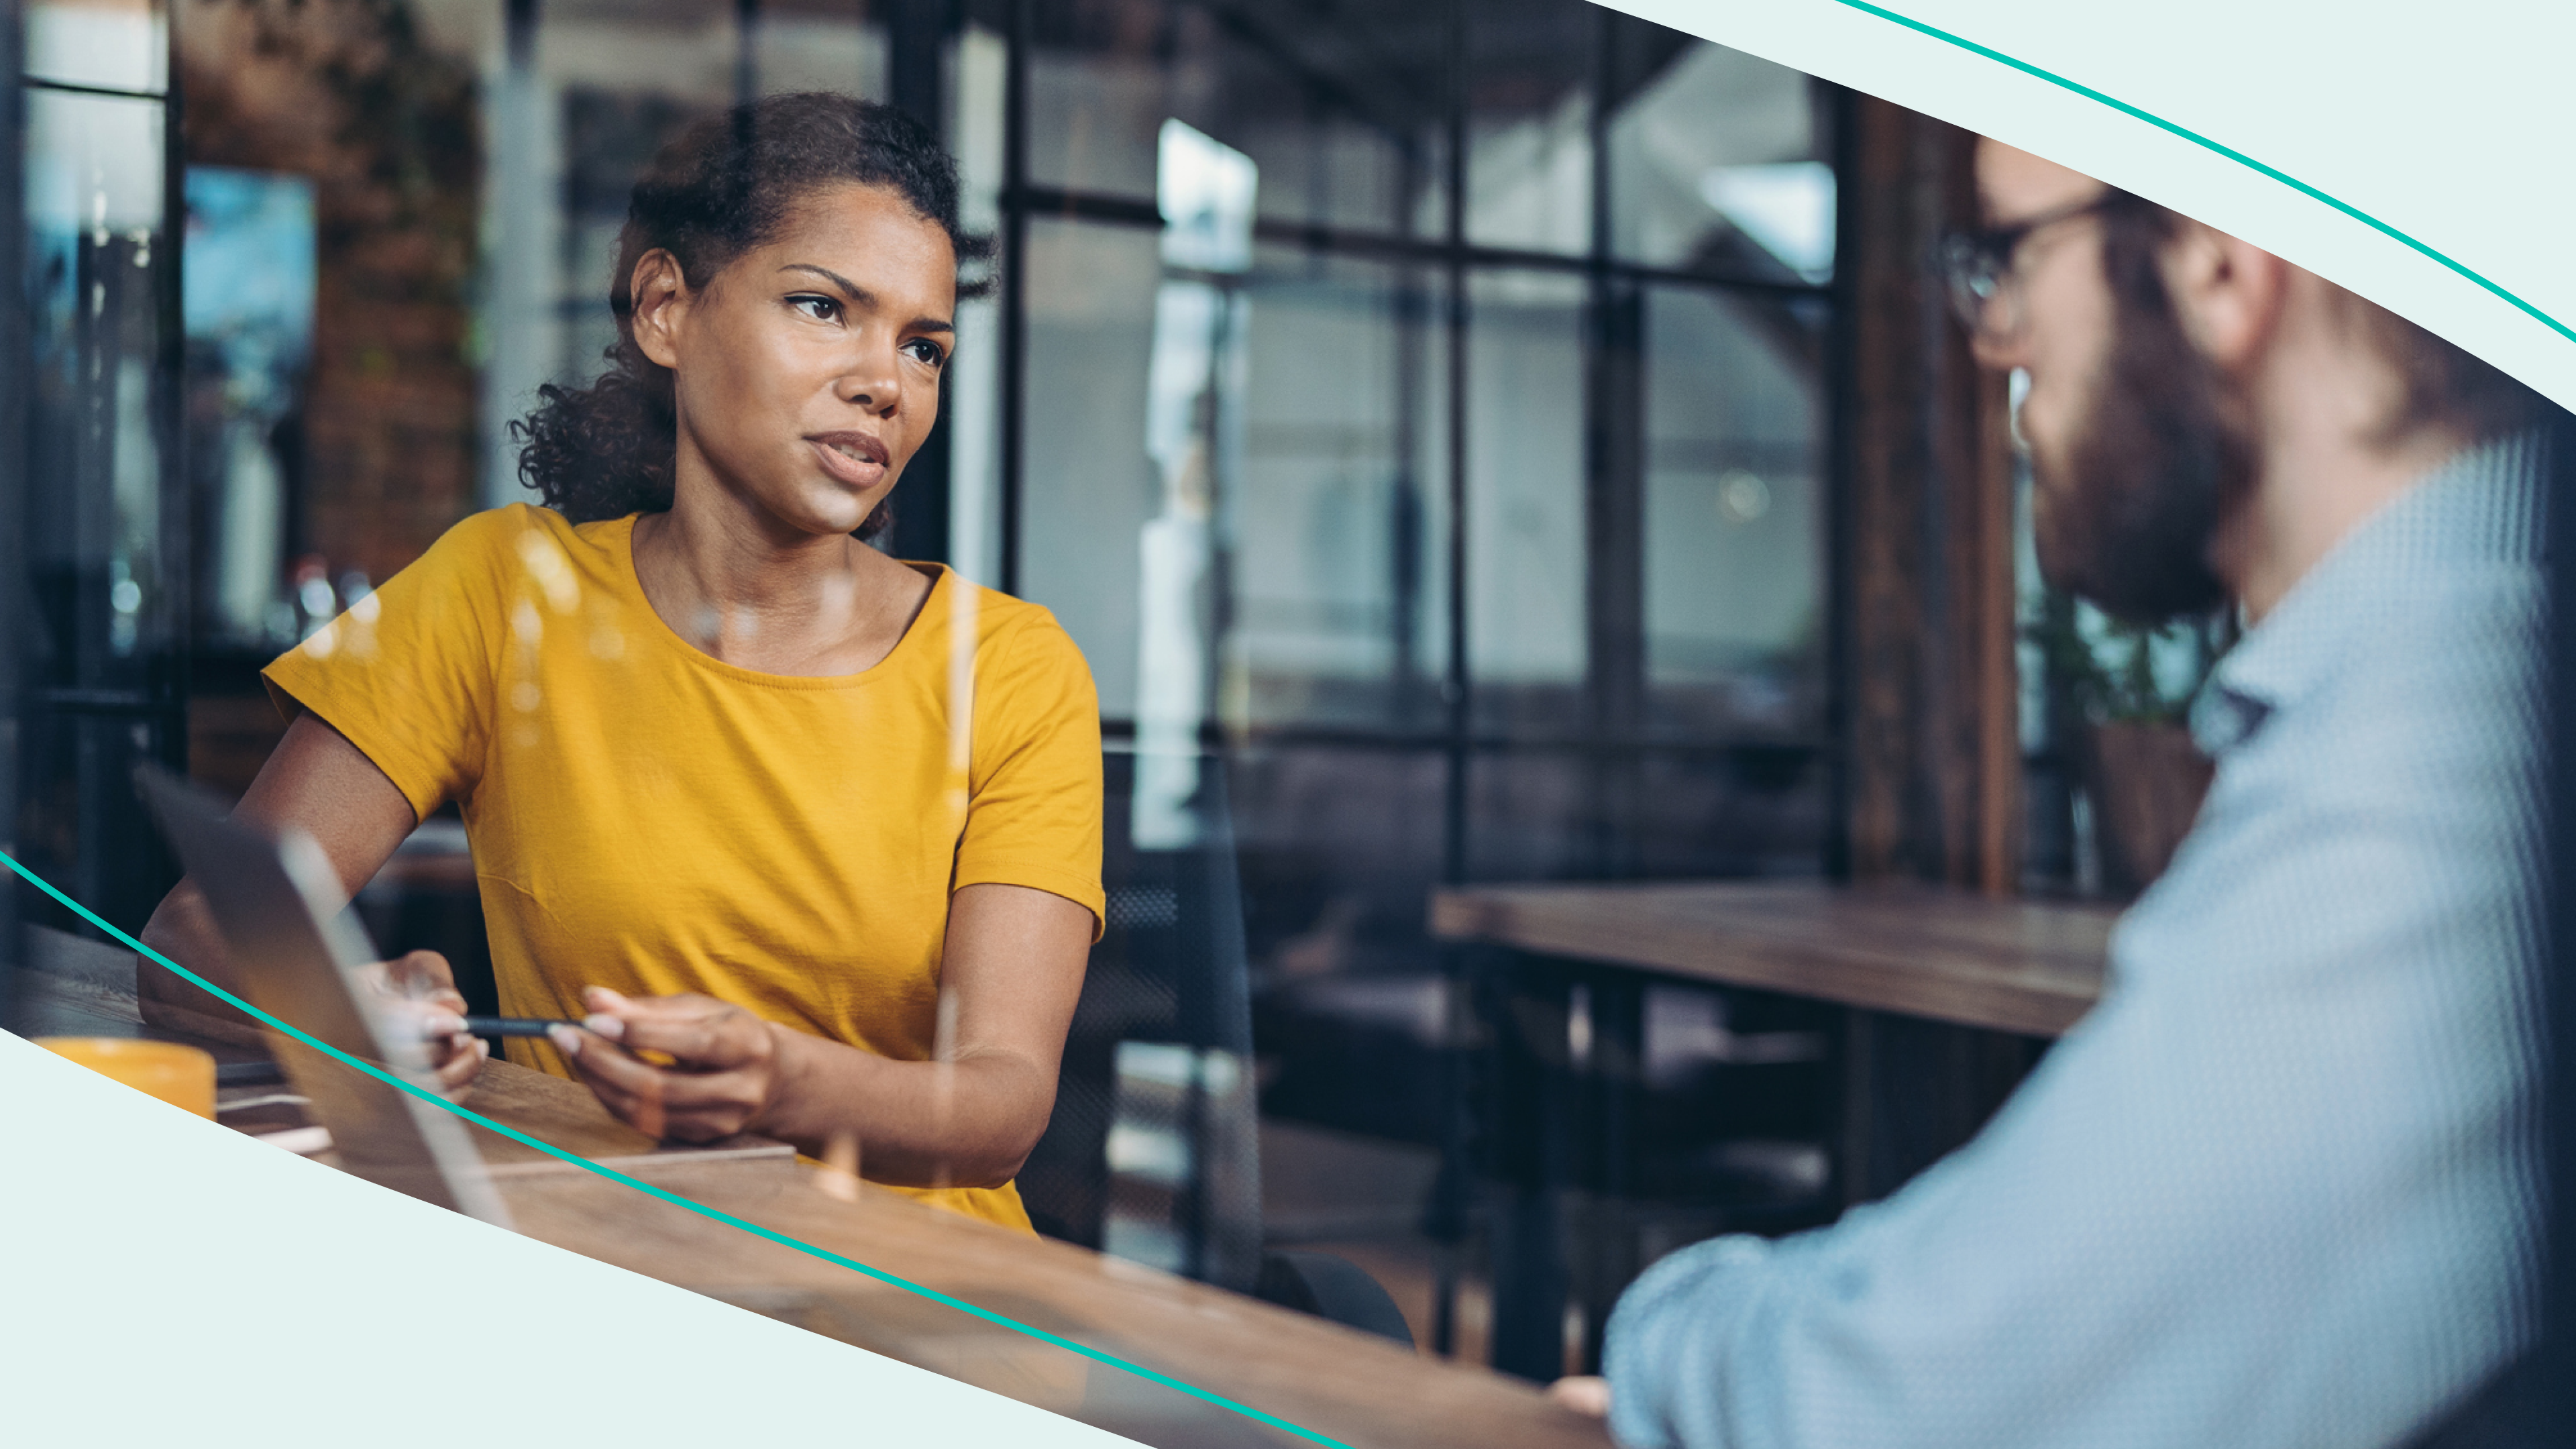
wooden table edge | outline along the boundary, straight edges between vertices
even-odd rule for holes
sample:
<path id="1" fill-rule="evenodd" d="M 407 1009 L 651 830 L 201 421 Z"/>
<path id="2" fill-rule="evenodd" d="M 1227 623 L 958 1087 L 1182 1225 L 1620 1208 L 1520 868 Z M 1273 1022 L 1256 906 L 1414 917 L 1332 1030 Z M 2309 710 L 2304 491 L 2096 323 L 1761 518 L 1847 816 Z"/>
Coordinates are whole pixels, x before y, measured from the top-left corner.
<path id="1" fill-rule="evenodd" d="M 1591 889 L 1634 891 L 1641 895 L 1688 890 L 1691 883 L 1646 882 L 1598 887 L 1553 885 L 1445 887 L 1431 893 L 1428 931 L 1435 939 L 1496 945 L 1542 955 L 1648 971 L 1680 979 L 1772 990 L 1858 1007 L 1995 1030 L 2050 1037 L 2061 1035 L 2099 1003 L 2100 985 L 2063 982 L 2015 970 L 1932 980 L 1898 965 L 1837 953 L 1781 933 L 1759 932 L 1766 952 L 1801 958 L 1801 969 L 1784 970 L 1754 959 L 1713 966 L 1704 959 L 1686 959 L 1651 942 L 1554 927 L 1511 895 Z M 1886 898 L 1899 901 L 1914 888 L 1899 888 Z M 1855 976 L 1871 980 L 1866 989 L 1850 984 Z M 1775 883 L 1745 882 L 1755 888 Z"/>

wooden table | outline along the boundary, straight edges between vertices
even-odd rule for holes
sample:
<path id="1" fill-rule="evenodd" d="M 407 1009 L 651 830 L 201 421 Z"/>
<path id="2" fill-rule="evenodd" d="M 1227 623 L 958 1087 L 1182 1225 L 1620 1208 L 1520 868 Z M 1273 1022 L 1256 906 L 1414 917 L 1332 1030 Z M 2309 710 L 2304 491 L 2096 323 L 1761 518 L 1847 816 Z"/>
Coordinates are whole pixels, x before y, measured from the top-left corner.
<path id="1" fill-rule="evenodd" d="M 1568 1297 L 1582 1304 L 1591 1348 L 1615 1295 L 1640 1266 L 1630 1245 L 1570 1241 L 1561 1203 L 1577 1176 L 1613 1205 L 1633 1190 L 1629 1129 L 1637 1086 L 1607 1064 L 1642 1060 L 1644 983 L 1660 977 L 1793 994 L 1855 1008 L 1854 1040 L 1878 1011 L 2030 1036 L 2055 1036 L 2074 1024 L 2101 996 L 2113 908 L 1985 897 L 1918 886 L 1839 887 L 1810 881 L 1471 886 L 1435 892 L 1429 918 L 1435 938 L 1545 959 L 1485 974 L 1473 994 L 1504 1078 L 1499 1115 L 1484 1128 L 1514 1154 L 1498 1203 L 1493 1339 L 1495 1365 L 1538 1379 L 1557 1371 Z M 1586 1050 L 1578 1054 L 1570 1041 L 1570 989 L 1579 981 L 1586 995 Z M 1553 1030 L 1567 1038 L 1559 1045 L 1520 1040 Z M 1846 1167 L 1859 1134 L 1857 1117 L 1846 1130 Z M 1578 1136 L 1592 1166 L 1576 1172 Z M 1504 990 L 1489 984 L 1497 974 L 1518 983 Z M 1866 1098 L 1865 1082 L 1845 1096 Z"/>
<path id="2" fill-rule="evenodd" d="M 1607 1449 L 1603 1427 L 1557 1407 L 1531 1387 L 1483 1370 L 1427 1357 L 1346 1328 L 1082 1249 L 995 1228 L 819 1172 L 777 1144 L 741 1138 L 712 1149 L 664 1148 L 612 1120 L 584 1088 L 494 1061 L 465 1104 L 506 1125 L 658 1182 L 682 1197 L 1237 1402 L 1345 1445 L 1526 1449 Z M 1170 1449 L 1222 1449 L 1311 1443 L 1251 1418 L 599 1177 L 475 1129 L 520 1232 L 1133 1438 Z M 99 973 L 23 971 L 6 1026 L 21 1033 L 137 1034 L 133 1003 Z M 223 1116 L 244 1131 L 276 1130 L 285 1102 Z M 219 1094 L 232 1104 L 285 1089 L 242 1087 Z"/>
<path id="3" fill-rule="evenodd" d="M 1990 898 L 1917 886 L 1837 887 L 1815 883 L 1726 882 L 1716 883 L 1496 886 L 1443 890 L 1432 897 L 1431 934 L 1686 979 L 1789 993 L 1859 1007 L 2029 1035 L 2057 1036 L 2089 1010 L 2100 995 L 2114 909 L 2095 905 Z"/>

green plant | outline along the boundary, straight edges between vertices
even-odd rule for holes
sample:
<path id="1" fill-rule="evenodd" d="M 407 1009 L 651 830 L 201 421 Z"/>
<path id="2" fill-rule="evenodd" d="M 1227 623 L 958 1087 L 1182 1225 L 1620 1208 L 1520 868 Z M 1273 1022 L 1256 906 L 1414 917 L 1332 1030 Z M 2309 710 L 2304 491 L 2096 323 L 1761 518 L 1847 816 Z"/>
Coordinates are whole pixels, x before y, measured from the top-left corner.
<path id="1" fill-rule="evenodd" d="M 2085 718 L 2095 722 L 2180 723 L 2219 658 L 2234 641 L 2236 630 L 2232 610 L 2151 627 L 2117 621 L 2066 593 L 2052 589 L 2044 592 L 2022 628 L 2023 638 L 2037 649 L 2050 685 Z"/>

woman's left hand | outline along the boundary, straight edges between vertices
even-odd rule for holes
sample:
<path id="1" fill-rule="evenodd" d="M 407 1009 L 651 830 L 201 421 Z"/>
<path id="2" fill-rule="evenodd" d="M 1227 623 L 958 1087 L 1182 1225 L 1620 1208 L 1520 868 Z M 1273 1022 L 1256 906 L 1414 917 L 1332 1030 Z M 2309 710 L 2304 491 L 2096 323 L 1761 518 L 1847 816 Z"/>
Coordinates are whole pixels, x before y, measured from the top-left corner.
<path id="1" fill-rule="evenodd" d="M 690 1142 L 712 1141 L 749 1129 L 775 1101 L 780 1075 L 778 1034 L 768 1023 L 740 1008 L 695 993 L 634 999 L 594 986 L 583 993 L 591 1012 L 580 1029 L 557 1026 L 548 1037 L 612 1114 L 652 1137 Z M 669 1067 L 656 1066 L 634 1054 L 639 1051 L 657 1052 L 673 1059 Z"/>

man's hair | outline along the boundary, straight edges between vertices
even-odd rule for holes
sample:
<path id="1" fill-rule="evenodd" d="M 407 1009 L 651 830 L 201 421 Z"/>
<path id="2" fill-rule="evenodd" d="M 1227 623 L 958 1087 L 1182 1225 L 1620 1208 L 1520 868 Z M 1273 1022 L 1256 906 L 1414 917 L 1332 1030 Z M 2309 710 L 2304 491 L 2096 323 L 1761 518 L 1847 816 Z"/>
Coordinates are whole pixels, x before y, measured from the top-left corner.
<path id="1" fill-rule="evenodd" d="M 2402 388 L 2398 405 L 2381 427 L 2379 441 L 2388 443 L 2419 427 L 2442 426 L 2473 442 L 2541 425 L 2554 409 L 2546 399 L 2497 368 L 2357 294 L 2337 286 L 2351 332 L 2396 370 Z M 2121 192 L 2119 202 L 2107 210 L 2106 221 L 2115 228 L 2125 225 L 2138 228 L 2137 235 L 2158 245 L 2172 236 L 2181 214 Z"/>
<path id="2" fill-rule="evenodd" d="M 2553 408 L 2545 398 L 2497 368 L 2370 301 L 2347 291 L 2353 323 L 2370 344 L 2397 369 L 2403 389 L 2400 404 L 2385 426 L 2383 437 L 2391 439 L 2421 425 L 2445 424 L 2471 441 L 2541 425 Z"/>

